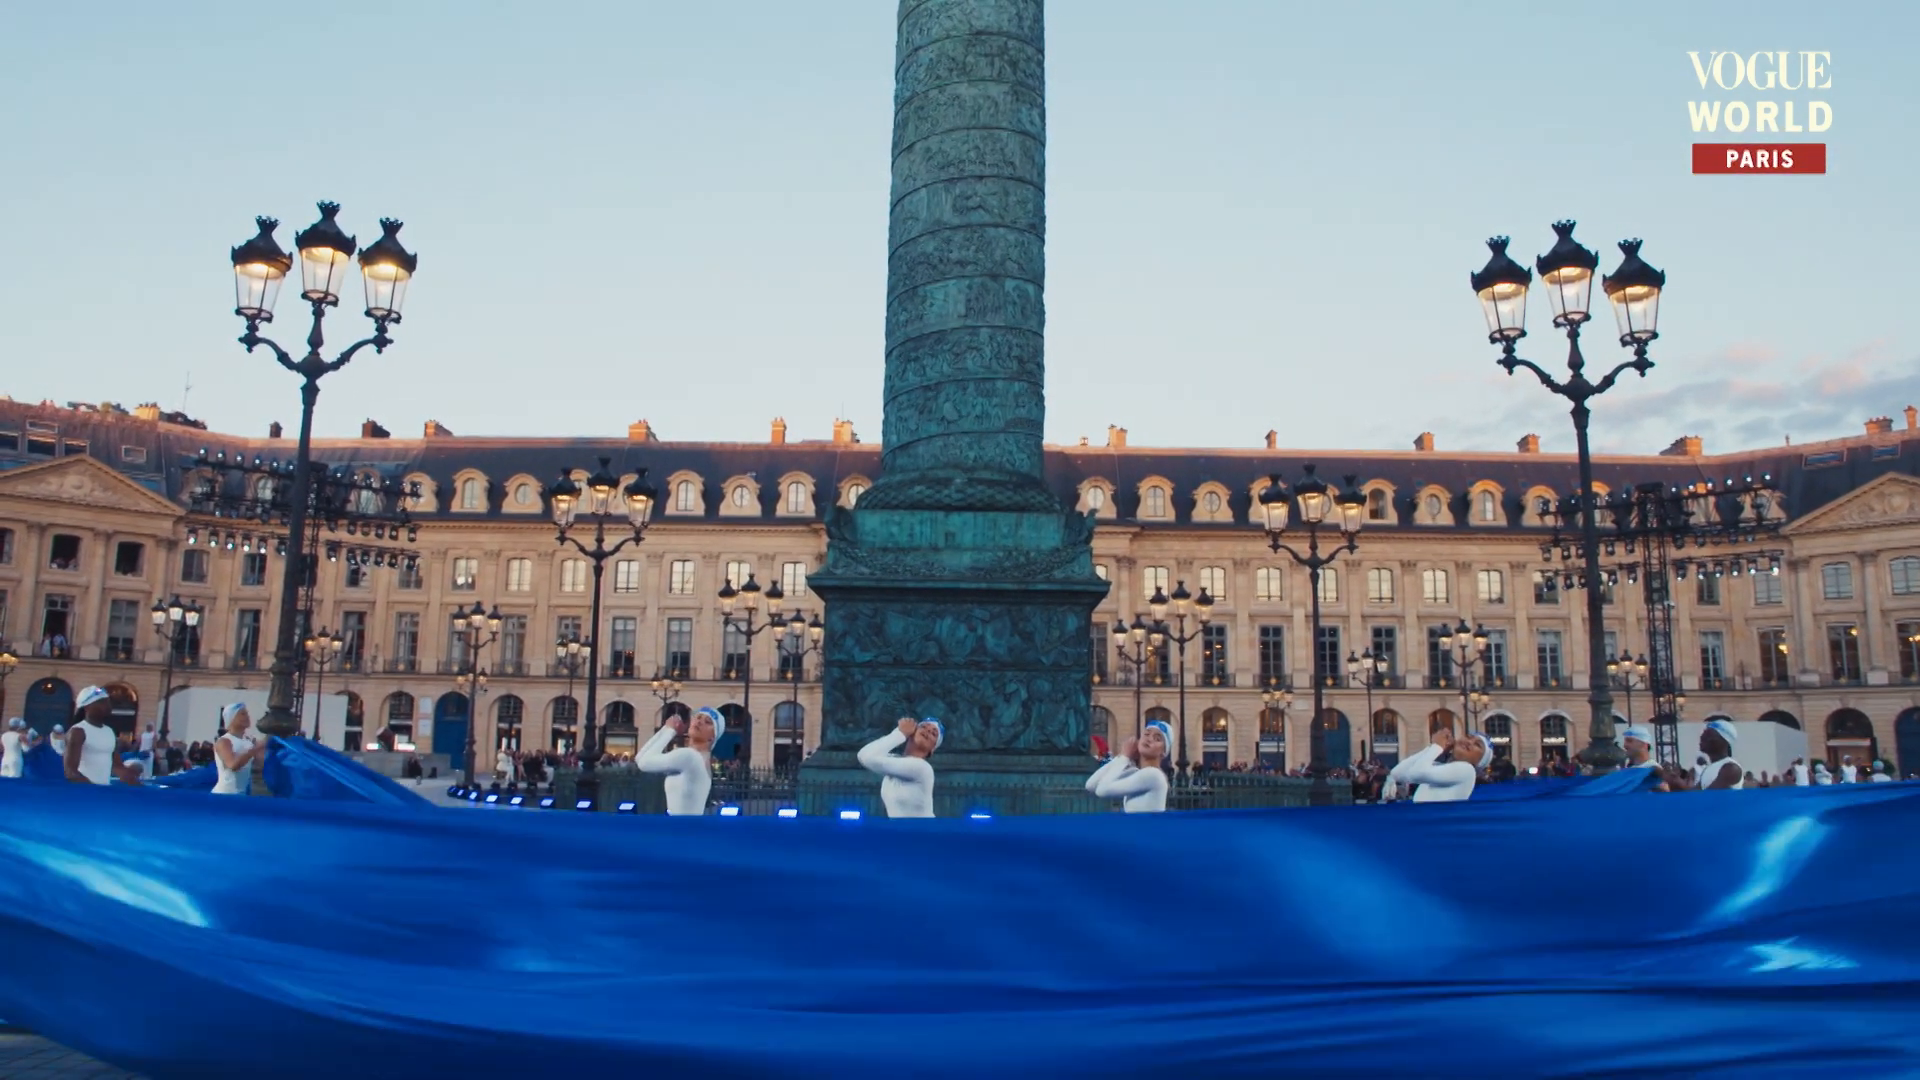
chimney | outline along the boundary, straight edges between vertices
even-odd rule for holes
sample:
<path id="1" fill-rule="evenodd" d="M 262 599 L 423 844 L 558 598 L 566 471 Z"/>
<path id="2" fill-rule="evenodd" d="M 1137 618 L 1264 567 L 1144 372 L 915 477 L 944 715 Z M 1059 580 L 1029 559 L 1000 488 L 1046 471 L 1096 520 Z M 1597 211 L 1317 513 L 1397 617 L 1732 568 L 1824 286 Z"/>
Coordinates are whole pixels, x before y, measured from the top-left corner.
<path id="1" fill-rule="evenodd" d="M 283 435 L 283 430 L 282 426 L 278 421 L 270 422 L 268 437 L 270 439 L 280 439 Z"/>
<path id="2" fill-rule="evenodd" d="M 1083 435 L 1078 438 L 1078 447 L 1089 447 L 1089 438 Z"/>
<path id="3" fill-rule="evenodd" d="M 1277 430 L 1269 430 L 1265 436 L 1265 445 L 1266 449 L 1271 450 L 1277 449 Z"/>
<path id="4" fill-rule="evenodd" d="M 423 431 L 423 438 L 433 438 L 454 437 L 454 432 L 440 424 L 437 420 L 430 420 L 425 423 Z"/>
<path id="5" fill-rule="evenodd" d="M 838 445 L 850 445 L 859 442 L 855 432 L 853 422 L 849 420 L 840 419 L 835 421 L 833 427 L 833 444 Z"/>
<path id="6" fill-rule="evenodd" d="M 361 430 L 361 439 L 385 439 L 390 438 L 390 432 L 373 419 L 368 419 L 363 422 Z"/>
<path id="7" fill-rule="evenodd" d="M 1660 452 L 1660 456 L 1693 457 L 1699 457 L 1704 455 L 1703 437 L 1692 435 L 1679 437 L 1666 449 Z"/>
<path id="8" fill-rule="evenodd" d="M 1869 435 L 1890 433 L 1893 429 L 1892 419 L 1888 417 L 1878 417 L 1867 420 L 1865 424 L 1865 433 Z"/>
<path id="9" fill-rule="evenodd" d="M 629 425 L 628 438 L 630 442 L 641 443 L 651 443 L 660 441 L 647 420 L 642 419 Z"/>
<path id="10" fill-rule="evenodd" d="M 1419 452 L 1433 452 L 1435 448 L 1435 436 L 1430 432 L 1423 432 L 1415 438 L 1413 445 L 1414 449 Z"/>
<path id="11" fill-rule="evenodd" d="M 777 416 L 773 421 L 771 427 L 771 444 L 776 445 L 784 445 L 786 442 L 787 426 L 783 418 Z"/>
<path id="12" fill-rule="evenodd" d="M 1127 429 L 1110 424 L 1108 431 L 1107 447 L 1111 449 L 1127 448 Z"/>
<path id="13" fill-rule="evenodd" d="M 135 417 L 141 420 L 157 422 L 161 417 L 161 411 L 157 404 L 149 403 L 137 406 L 132 413 Z"/>
<path id="14" fill-rule="evenodd" d="M 1907 430 L 1914 430 L 1920 426 L 1920 410 L 1914 406 L 1910 405 L 1905 408 L 1904 412 Z"/>
<path id="15" fill-rule="evenodd" d="M 1519 439 L 1517 445 L 1518 452 L 1524 454 L 1537 454 L 1541 453 L 1540 444 L 1540 437 L 1536 434 L 1526 434 Z"/>

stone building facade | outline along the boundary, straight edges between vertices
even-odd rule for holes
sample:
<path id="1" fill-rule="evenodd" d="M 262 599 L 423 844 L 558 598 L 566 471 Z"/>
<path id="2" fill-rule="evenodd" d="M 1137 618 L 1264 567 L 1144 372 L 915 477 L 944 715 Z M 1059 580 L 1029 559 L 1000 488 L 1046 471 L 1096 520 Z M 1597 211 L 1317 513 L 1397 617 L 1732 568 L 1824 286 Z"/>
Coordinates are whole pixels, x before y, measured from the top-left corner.
<path id="1" fill-rule="evenodd" d="M 1217 602 L 1184 656 L 1187 755 L 1196 762 L 1303 761 L 1315 671 L 1345 723 L 1348 754 L 1395 757 L 1426 746 L 1431 726 L 1456 720 L 1463 702 L 1432 635 L 1463 620 L 1488 628 L 1497 650 L 1490 706 L 1475 719 L 1521 767 L 1583 746 L 1588 650 L 1580 594 L 1542 588 L 1540 499 L 1575 487 L 1575 460 L 1524 437 L 1512 453 L 1442 453 L 1423 435 L 1411 451 L 1302 454 L 1277 448 L 1213 450 L 1130 447 L 1116 428 L 1103 446 L 1049 446 L 1046 481 L 1064 500 L 1096 515 L 1095 563 L 1112 585 L 1093 626 L 1096 733 L 1124 739 L 1145 716 L 1178 720 L 1181 655 L 1150 659 L 1143 681 L 1116 655 L 1108 631 L 1144 611 L 1155 588 L 1206 590 Z M 877 475 L 880 451 L 838 421 L 829 440 L 791 440 L 778 420 L 764 444 L 665 442 L 639 422 L 623 438 L 509 439 L 461 437 L 430 421 L 419 439 L 395 439 L 370 421 L 360 439 L 318 440 L 315 456 L 340 467 L 419 482 L 417 570 L 322 562 L 314 622 L 346 636 L 345 671 L 327 676 L 326 692 L 348 696 L 352 747 L 387 725 L 403 741 L 449 753 L 434 737 L 465 714 L 451 621 L 477 601 L 504 614 L 503 638 L 482 659 L 491 679 L 480 704 L 476 746 L 552 747 L 576 736 L 583 685 L 553 662 L 556 640 L 587 631 L 590 567 L 556 542 L 544 488 L 564 469 L 583 477 L 605 455 L 627 477 L 644 466 L 661 495 L 647 538 L 606 564 L 599 695 L 612 749 L 629 748 L 653 730 L 662 706 L 649 681 L 663 673 L 684 681 L 683 704 L 728 706 L 742 753 L 754 764 L 788 763 L 818 742 L 818 655 L 782 658 L 770 633 L 746 643 L 724 631 L 716 594 L 726 580 L 782 584 L 786 610 L 833 619 L 806 585 L 825 554 L 824 508 L 855 503 Z M 197 518 L 187 507 L 200 450 L 269 458 L 292 456 L 292 440 L 214 434 L 151 408 L 33 405 L 0 401 L 0 633 L 20 661 L 4 688 L 7 714 L 55 717 L 83 684 L 113 687 L 126 721 L 154 719 L 168 647 L 147 621 L 153 603 L 176 596 L 205 608 L 201 630 L 176 648 L 174 684 L 264 688 L 277 615 L 278 557 L 239 526 Z M 1911 408 L 1904 429 L 1878 418 L 1856 437 L 1717 456 L 1686 438 L 1662 454 L 1600 458 L 1595 477 L 1605 487 L 1770 476 L 1788 523 L 1764 548 L 1780 555 L 1780 570 L 1675 581 L 1672 635 L 1689 718 L 1767 719 L 1803 727 L 1815 754 L 1881 754 L 1920 770 L 1920 434 Z M 1254 500 L 1271 472 L 1295 479 L 1309 460 L 1333 482 L 1350 475 L 1369 498 L 1358 552 L 1341 558 L 1323 589 L 1323 641 L 1311 640 L 1306 572 L 1268 550 Z M 1620 583 L 1607 609 L 1612 651 L 1647 652 L 1642 586 Z M 1345 678 L 1345 657 L 1369 648 L 1390 656 L 1390 671 L 1371 695 Z M 1291 686 L 1291 708 L 1268 709 L 1262 692 Z M 1756 553 L 1694 552 L 1703 566 Z"/>

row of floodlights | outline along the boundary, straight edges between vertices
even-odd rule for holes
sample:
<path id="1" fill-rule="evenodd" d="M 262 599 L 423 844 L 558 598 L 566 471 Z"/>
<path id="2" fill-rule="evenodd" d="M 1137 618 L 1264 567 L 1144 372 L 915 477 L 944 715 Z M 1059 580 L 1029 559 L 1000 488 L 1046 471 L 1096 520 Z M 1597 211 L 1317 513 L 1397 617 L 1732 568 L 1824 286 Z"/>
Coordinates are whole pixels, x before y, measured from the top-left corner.
<path id="1" fill-rule="evenodd" d="M 201 546 L 232 551 L 238 550 L 244 553 L 255 553 L 266 554 L 271 543 L 274 554 L 284 556 L 286 552 L 286 542 L 284 538 L 261 536 L 257 537 L 250 533 L 221 532 L 217 529 L 209 530 L 203 546 L 200 527 L 191 527 L 187 529 L 186 542 L 189 546 Z"/>
<path id="2" fill-rule="evenodd" d="M 1779 556 L 1768 556 L 1764 559 L 1758 558 L 1704 561 L 1678 560 L 1673 563 L 1672 572 L 1675 579 L 1686 580 L 1691 572 L 1695 578 L 1715 578 L 1749 576 L 1779 576 L 1781 567 Z M 1570 590 L 1584 587 L 1584 576 L 1573 572 L 1557 573 L 1549 570 L 1540 572 L 1539 579 L 1545 591 Z M 1617 586 L 1623 581 L 1622 570 L 1610 569 L 1602 574 L 1606 585 Z M 1624 581 L 1628 586 L 1638 585 L 1640 576 L 1638 566 L 1629 566 L 1624 569 Z"/>
<path id="3" fill-rule="evenodd" d="M 447 793 L 450 797 L 477 804 L 549 810 L 567 810 L 554 795 L 537 796 L 518 792 L 504 792 L 465 787 L 457 784 L 450 787 Z M 595 811 L 595 801 L 589 798 L 577 798 L 571 810 L 581 812 Z M 638 814 L 637 803 L 632 801 L 620 801 L 615 808 L 617 814 L 634 815 Z M 742 815 L 741 806 L 722 804 L 716 814 L 723 817 L 737 817 Z M 862 812 L 856 809 L 842 809 L 836 815 L 841 820 L 861 820 Z M 800 812 L 794 807 L 781 807 L 775 816 L 785 819 L 797 818 Z M 972 820 L 988 820 L 993 816 L 985 812 L 977 811 L 968 815 Z"/>

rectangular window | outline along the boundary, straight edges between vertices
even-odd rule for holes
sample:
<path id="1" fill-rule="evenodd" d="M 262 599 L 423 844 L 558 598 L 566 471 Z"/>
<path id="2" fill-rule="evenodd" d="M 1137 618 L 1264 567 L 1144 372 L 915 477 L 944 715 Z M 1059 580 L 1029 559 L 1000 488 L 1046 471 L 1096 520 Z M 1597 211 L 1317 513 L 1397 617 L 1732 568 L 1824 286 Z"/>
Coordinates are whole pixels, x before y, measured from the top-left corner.
<path id="1" fill-rule="evenodd" d="M 1483 661 L 1483 671 L 1494 686 L 1505 686 L 1509 675 L 1507 635 L 1505 629 L 1488 629 L 1487 634 L 1487 646 Z"/>
<path id="2" fill-rule="evenodd" d="M 399 572 L 397 583 L 398 588 L 405 590 L 419 590 L 424 588 L 424 577 L 417 558 L 409 556 L 402 565 Z"/>
<path id="3" fill-rule="evenodd" d="M 1399 670 L 1397 639 L 1397 627 L 1390 625 L 1377 625 L 1370 628 L 1370 647 L 1376 659 L 1384 658 L 1387 662 L 1384 672 L 1376 671 L 1377 676 L 1384 677 L 1396 674 Z"/>
<path id="4" fill-rule="evenodd" d="M 683 681 L 690 677 L 692 642 L 692 618 L 669 618 L 666 622 L 664 664 L 666 677 Z"/>
<path id="5" fill-rule="evenodd" d="M 607 676 L 618 678 L 633 678 L 635 671 L 635 654 L 637 639 L 637 619 L 631 616 L 617 616 L 610 620 L 610 646 L 605 655 Z"/>
<path id="6" fill-rule="evenodd" d="M 1476 572 L 1477 596 L 1481 603 L 1498 605 L 1506 602 L 1504 587 L 1504 573 L 1496 569 L 1483 569 Z"/>
<path id="7" fill-rule="evenodd" d="M 122 445 L 120 449 L 121 461 L 132 464 L 144 464 L 148 459 L 148 450 L 144 447 Z"/>
<path id="8" fill-rule="evenodd" d="M 258 666 L 262 612 L 258 609 L 241 609 L 236 614 L 236 624 L 234 656 L 237 666 L 248 670 Z M 342 658 L 346 654 L 343 648 Z"/>
<path id="9" fill-rule="evenodd" d="M 808 596 L 807 589 L 808 568 L 806 562 L 784 562 L 781 568 L 781 587 L 786 598 L 791 601 Z"/>
<path id="10" fill-rule="evenodd" d="M 744 586 L 753 576 L 753 571 L 751 563 L 744 560 L 731 560 L 725 563 L 725 583 L 731 585 L 737 590 Z"/>
<path id="11" fill-rule="evenodd" d="M 21 445 L 21 440 L 19 432 L 0 431 L 0 451 L 9 452 L 19 452 Z"/>
<path id="12" fill-rule="evenodd" d="M 1394 597 L 1394 577 L 1392 569 L 1376 567 L 1367 569 L 1367 599 L 1369 603 L 1384 604 L 1393 602 Z"/>
<path id="13" fill-rule="evenodd" d="M 1228 647 L 1228 626 L 1211 622 L 1202 628 L 1201 645 L 1202 677 L 1208 686 L 1228 686 L 1232 684 Z"/>
<path id="14" fill-rule="evenodd" d="M 1619 654 L 1618 631 L 1611 629 L 1604 631 L 1603 640 L 1603 655 L 1609 659 L 1616 658 Z"/>
<path id="15" fill-rule="evenodd" d="M 533 561 L 529 558 L 510 558 L 506 564 L 506 580 L 505 589 L 509 592 L 531 592 L 533 588 Z"/>
<path id="16" fill-rule="evenodd" d="M 1845 563 L 1829 563 L 1822 566 L 1821 573 L 1823 597 L 1827 600 L 1849 600 L 1853 598 L 1852 570 L 1850 565 Z"/>
<path id="17" fill-rule="evenodd" d="M 470 557 L 457 557 L 450 560 L 452 573 L 451 587 L 453 591 L 473 591 L 477 589 L 478 559 Z"/>
<path id="18" fill-rule="evenodd" d="M 1285 654 L 1285 627 L 1278 625 L 1261 625 L 1258 629 L 1258 660 L 1260 684 L 1264 687 L 1286 686 L 1289 680 Z"/>
<path id="19" fill-rule="evenodd" d="M 363 611 L 347 611 L 342 614 L 341 636 L 344 642 L 340 662 L 342 670 L 351 672 L 364 671 L 366 662 L 367 613 Z"/>
<path id="20" fill-rule="evenodd" d="M 30 429 L 27 434 L 26 441 L 26 450 L 29 455 L 52 457 L 57 451 L 57 440 L 48 436 L 34 432 Z"/>
<path id="21" fill-rule="evenodd" d="M 670 562 L 669 585 L 669 593 L 673 595 L 692 595 L 694 590 L 695 572 L 694 560 L 684 559 L 677 559 Z"/>
<path id="22" fill-rule="evenodd" d="M 81 542 L 78 536 L 67 534 L 57 534 L 52 537 L 49 553 L 48 564 L 50 569 L 71 571 L 80 569 Z"/>
<path id="23" fill-rule="evenodd" d="M 469 626 L 466 613 L 456 610 L 449 618 L 449 627 L 446 652 L 447 661 L 455 672 L 464 671 L 469 659 Z"/>
<path id="24" fill-rule="evenodd" d="M 1448 572 L 1442 569 L 1427 569 L 1422 571 L 1422 599 L 1425 604 L 1450 604 L 1450 580 Z"/>
<path id="25" fill-rule="evenodd" d="M 183 583 L 203 584 L 209 580 L 209 556 L 207 551 L 199 549 L 187 549 L 182 552 L 182 558 L 180 576 Z"/>
<path id="26" fill-rule="evenodd" d="M 729 621 L 723 627 L 721 678 L 725 680 L 744 680 L 749 663 L 750 640 L 740 623 Z"/>
<path id="27" fill-rule="evenodd" d="M 1339 598 L 1339 580 L 1337 568 L 1331 567 L 1325 567 L 1319 572 L 1318 589 L 1319 598 L 1322 604 L 1338 603 Z"/>
<path id="28" fill-rule="evenodd" d="M 1907 556 L 1894 559 L 1888 564 L 1890 588 L 1893 595 L 1908 595 L 1920 593 L 1920 557 Z"/>
<path id="29" fill-rule="evenodd" d="M 241 579 L 240 583 L 242 587 L 257 587 L 266 585 L 266 554 L 261 552 L 243 554 L 241 560 Z"/>
<path id="30" fill-rule="evenodd" d="M 1725 686 L 1725 636 L 1722 630 L 1706 630 L 1699 633 L 1701 686 L 1705 689 L 1719 689 Z"/>
<path id="31" fill-rule="evenodd" d="M 1157 592 L 1165 594 L 1168 590 L 1169 570 L 1164 566 L 1148 566 L 1143 569 L 1142 578 L 1142 600 L 1150 600 Z"/>
<path id="32" fill-rule="evenodd" d="M 1537 673 L 1540 687 L 1557 687 L 1562 685 L 1564 678 L 1562 662 L 1562 636 L 1559 630 L 1539 630 L 1536 637 Z"/>
<path id="33" fill-rule="evenodd" d="M 130 599 L 112 599 L 110 606 L 105 647 L 107 659 L 111 661 L 130 662 L 135 659 L 136 639 L 141 614 L 138 603 Z"/>
<path id="34" fill-rule="evenodd" d="M 1560 601 L 1557 584 L 1551 572 L 1542 571 L 1535 576 L 1533 585 L 1534 601 L 1537 605 L 1558 605 Z"/>
<path id="35" fill-rule="evenodd" d="M 171 643 L 175 663 L 181 665 L 198 665 L 200 657 L 202 627 L 195 625 L 181 624 L 176 630 Z"/>
<path id="36" fill-rule="evenodd" d="M 1757 574 L 1752 577 L 1755 606 L 1778 604 L 1783 603 L 1783 590 L 1780 577 L 1772 574 Z"/>
<path id="37" fill-rule="evenodd" d="M 582 559 L 563 559 L 560 566 L 560 591 L 564 593 L 583 593 L 587 591 L 589 572 L 588 563 Z"/>
<path id="38" fill-rule="evenodd" d="M 558 642 L 578 641 L 586 643 L 583 631 L 583 618 L 577 615 L 564 615 L 555 617 L 556 637 Z"/>
<path id="39" fill-rule="evenodd" d="M 1861 678 L 1860 653 L 1858 627 L 1852 624 L 1828 624 L 1827 631 L 1831 674 L 1835 683 L 1858 683 Z"/>
<path id="40" fill-rule="evenodd" d="M 1718 606 L 1721 601 L 1721 578 L 1702 568 L 1696 581 L 1696 602 L 1703 606 Z"/>
<path id="41" fill-rule="evenodd" d="M 1227 573 L 1225 567 L 1212 566 L 1201 568 L 1200 575 L 1201 588 L 1217 601 L 1225 600 L 1227 596 Z"/>
<path id="42" fill-rule="evenodd" d="M 417 666 L 418 658 L 420 614 L 408 612 L 395 614 L 391 658 L 398 671 L 413 671 Z"/>
<path id="43" fill-rule="evenodd" d="M 515 675 L 524 673 L 526 662 L 526 644 L 528 617 L 524 615 L 503 616 L 498 647 L 499 669 L 502 674 Z"/>
<path id="44" fill-rule="evenodd" d="M 49 594 L 45 596 L 39 655 L 54 658 L 67 658 L 71 655 L 70 638 L 76 629 L 73 623 L 74 598 L 70 595 L 60 594 Z"/>
<path id="45" fill-rule="evenodd" d="M 1315 656 L 1315 677 L 1326 685 L 1339 685 L 1345 670 L 1341 641 L 1340 627 L 1323 625 L 1319 629 L 1316 641 Z"/>
<path id="46" fill-rule="evenodd" d="M 1785 627 L 1769 627 L 1758 630 L 1759 666 L 1762 682 L 1766 685 L 1782 686 L 1790 684 L 1789 656 Z"/>
<path id="47" fill-rule="evenodd" d="M 136 577 L 141 575 L 144 561 L 144 545 L 137 542 L 123 541 L 116 545 L 114 564 L 114 573 L 118 576 Z"/>
<path id="48" fill-rule="evenodd" d="M 786 511 L 790 514 L 802 514 L 807 512 L 808 493 L 806 483 L 799 481 L 790 481 L 786 489 Z"/>
<path id="49" fill-rule="evenodd" d="M 1093 681 L 1096 685 L 1104 685 L 1110 681 L 1109 635 L 1106 629 L 1096 619 L 1092 630 L 1091 673 Z M 791 655 L 789 651 L 782 650 L 781 659 L 782 677 L 790 679 L 794 677 L 789 671 Z"/>
<path id="50" fill-rule="evenodd" d="M 1907 621 L 1895 623 L 1896 645 L 1899 660 L 1899 672 L 1901 680 L 1907 682 L 1920 681 L 1920 622 Z"/>
<path id="51" fill-rule="evenodd" d="M 1255 570 L 1255 600 L 1266 602 L 1276 602 L 1282 600 L 1283 570 L 1275 567 L 1260 567 Z"/>
<path id="52" fill-rule="evenodd" d="M 367 587 L 371 577 L 369 569 L 356 560 L 347 562 L 344 572 L 344 584 L 346 588 L 355 589 Z"/>
<path id="53" fill-rule="evenodd" d="M 641 587 L 641 563 L 637 560 L 620 560 L 615 562 L 614 587 L 616 593 L 638 593 Z"/>

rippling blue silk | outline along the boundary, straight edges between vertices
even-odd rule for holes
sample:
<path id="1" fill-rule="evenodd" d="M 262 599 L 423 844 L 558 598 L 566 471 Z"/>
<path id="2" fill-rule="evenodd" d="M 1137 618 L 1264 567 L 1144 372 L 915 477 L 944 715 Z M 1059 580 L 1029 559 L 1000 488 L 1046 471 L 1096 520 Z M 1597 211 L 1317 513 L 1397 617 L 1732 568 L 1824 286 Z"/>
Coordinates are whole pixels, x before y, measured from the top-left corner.
<path id="1" fill-rule="evenodd" d="M 154 1079 L 237 1077 L 868 1077 L 1674 1076 L 1895 1075 L 1920 1070 L 1920 862 L 1904 853 L 1920 825 L 1920 787 L 1898 783 L 1637 797 L 1268 811 L 944 820 L 641 817 L 475 808 L 416 813 L 334 801 L 176 798 L 139 790 L 0 783 L 0 1015 Z"/>
<path id="2" fill-rule="evenodd" d="M 23 779 L 42 782 L 65 782 L 65 768 L 63 762 L 50 741 L 43 741 L 28 751 L 23 762 Z"/>
<path id="3" fill-rule="evenodd" d="M 1616 795 L 1634 793 L 1651 789 L 1659 780 L 1651 770 L 1621 770 L 1594 777 L 1531 777 L 1498 784 L 1478 783 L 1470 798 L 1483 802 L 1548 797 Z"/>

